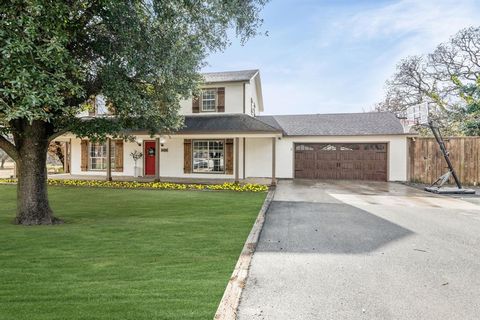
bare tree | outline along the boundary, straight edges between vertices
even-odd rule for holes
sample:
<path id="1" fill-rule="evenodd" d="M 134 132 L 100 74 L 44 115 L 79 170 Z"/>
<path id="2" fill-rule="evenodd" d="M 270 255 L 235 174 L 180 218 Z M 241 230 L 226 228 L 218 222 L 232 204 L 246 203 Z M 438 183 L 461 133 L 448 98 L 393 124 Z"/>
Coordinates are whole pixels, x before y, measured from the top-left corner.
<path id="1" fill-rule="evenodd" d="M 379 111 L 390 111 L 401 113 L 409 106 L 424 102 L 428 102 L 436 106 L 436 116 L 438 121 L 454 134 L 462 133 L 462 124 L 463 116 L 467 110 L 472 110 L 471 106 L 475 97 L 471 92 L 475 92 L 480 84 L 480 27 L 472 27 L 461 30 L 448 41 L 437 46 L 433 53 L 423 56 L 413 56 L 402 60 L 397 66 L 395 74 L 386 83 L 386 92 L 385 99 L 376 105 L 375 109 Z"/>

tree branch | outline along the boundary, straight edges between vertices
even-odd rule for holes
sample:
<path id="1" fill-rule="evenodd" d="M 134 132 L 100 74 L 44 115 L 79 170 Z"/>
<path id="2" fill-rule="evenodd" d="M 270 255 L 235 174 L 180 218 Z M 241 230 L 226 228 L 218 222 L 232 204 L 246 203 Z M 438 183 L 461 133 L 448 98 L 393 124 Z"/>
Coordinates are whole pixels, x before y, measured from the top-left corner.
<path id="1" fill-rule="evenodd" d="M 0 136 L 0 148 L 4 150 L 12 159 L 16 161 L 18 158 L 18 153 L 16 148 L 14 144 L 11 142 L 5 137 L 1 135 Z"/>
<path id="2" fill-rule="evenodd" d="M 53 140 L 66 133 L 70 130 L 67 129 L 63 129 L 65 130 L 61 130 L 56 132 L 49 136 L 48 140 L 50 141 L 48 142 L 52 142 Z"/>

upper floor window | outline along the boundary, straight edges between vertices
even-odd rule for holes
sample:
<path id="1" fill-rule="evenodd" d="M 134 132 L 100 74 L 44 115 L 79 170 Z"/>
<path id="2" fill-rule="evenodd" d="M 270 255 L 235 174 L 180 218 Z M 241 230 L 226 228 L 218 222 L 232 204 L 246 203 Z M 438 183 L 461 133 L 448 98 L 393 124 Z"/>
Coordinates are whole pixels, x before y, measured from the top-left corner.
<path id="1" fill-rule="evenodd" d="M 112 115 L 114 114 L 113 109 L 111 102 L 107 102 L 107 100 L 104 96 L 100 94 L 90 99 L 90 103 L 89 116 L 107 116 Z"/>
<path id="2" fill-rule="evenodd" d="M 215 112 L 217 108 L 217 90 L 215 89 L 207 89 L 202 91 L 202 97 L 201 106 L 202 112 Z"/>
<path id="3" fill-rule="evenodd" d="M 199 97 L 193 97 L 192 102 L 192 113 L 199 113 L 203 112 L 207 113 L 220 112 L 225 112 L 225 87 L 219 87 L 217 88 L 204 88 L 200 93 Z"/>

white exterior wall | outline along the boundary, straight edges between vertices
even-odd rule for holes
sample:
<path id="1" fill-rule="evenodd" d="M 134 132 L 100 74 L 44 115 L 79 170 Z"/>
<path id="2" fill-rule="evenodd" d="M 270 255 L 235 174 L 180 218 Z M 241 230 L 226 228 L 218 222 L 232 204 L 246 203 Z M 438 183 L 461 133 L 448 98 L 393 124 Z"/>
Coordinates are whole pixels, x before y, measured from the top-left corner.
<path id="1" fill-rule="evenodd" d="M 364 142 L 379 143 L 388 143 L 388 181 L 407 181 L 407 137 L 402 135 L 398 136 L 332 136 L 314 137 L 310 136 L 306 137 L 283 137 L 281 140 L 277 140 L 277 147 L 276 151 L 277 159 L 277 168 L 276 172 L 277 178 L 293 178 L 294 172 L 294 143 L 314 143 L 318 142 L 325 143 L 360 143 Z"/>
<path id="2" fill-rule="evenodd" d="M 103 171 L 81 171 L 81 139 L 71 139 L 71 174 L 76 175 L 92 175 L 105 176 L 107 172 Z M 123 171 L 119 172 L 112 170 L 112 176 L 134 176 L 134 162 L 130 154 L 135 150 L 142 152 L 142 146 L 138 146 L 136 143 L 128 142 L 124 142 L 123 153 Z M 141 164 L 142 160 L 138 160 L 138 166 L 144 166 Z"/>
<path id="3" fill-rule="evenodd" d="M 207 85 L 202 88 L 212 88 L 225 87 L 225 111 L 218 114 L 231 113 L 244 113 L 243 100 L 243 90 L 244 82 L 232 82 L 230 83 L 216 83 L 211 85 Z M 192 100 L 190 97 L 189 99 L 180 101 L 181 108 L 180 113 L 183 115 L 192 115 Z M 208 112 L 202 113 L 200 110 L 200 113 L 195 113 L 195 115 L 202 114 L 212 114 L 212 112 Z M 248 101 L 250 101 L 250 97 L 248 97 Z M 201 111 L 201 104 L 200 109 Z"/>
<path id="4" fill-rule="evenodd" d="M 165 137 L 165 141 L 160 148 L 168 149 L 168 152 L 160 152 L 160 173 L 161 177 L 183 178 L 201 178 L 234 179 L 236 174 L 190 173 L 186 174 L 183 172 L 184 150 L 184 139 L 219 139 L 234 138 L 234 153 L 235 151 L 235 136 L 222 137 L 211 135 L 205 135 L 201 137 L 197 136 L 177 136 Z M 262 145 L 264 142 L 271 145 L 271 138 L 264 139 L 260 138 L 248 138 L 249 141 L 261 141 L 252 147 L 256 155 L 245 159 L 246 169 L 251 166 L 252 170 L 245 173 L 254 178 L 256 173 L 262 174 L 262 168 L 271 165 L 271 149 L 269 149 L 268 157 L 264 157 L 263 152 L 269 145 Z M 112 170 L 112 176 L 134 176 L 134 161 L 130 155 L 134 150 L 144 153 L 144 141 L 154 141 L 155 139 L 148 136 L 137 136 L 137 142 L 124 142 L 124 152 L 123 156 L 124 164 L 122 172 L 117 172 Z M 105 171 L 81 171 L 81 139 L 71 139 L 71 174 L 76 175 L 103 176 L 107 175 Z M 243 138 L 239 138 L 239 178 L 243 179 Z M 141 176 L 144 170 L 144 157 L 136 162 Z M 267 172 L 266 178 L 271 174 L 271 166 L 263 171 Z M 236 160 L 234 156 L 234 169 Z M 247 150 L 246 155 L 251 153 Z M 248 141 L 246 144 L 248 149 Z"/>
<path id="5" fill-rule="evenodd" d="M 259 102 L 256 87 L 256 82 L 258 78 L 254 76 L 250 81 L 248 85 L 249 89 L 249 97 L 247 101 L 246 101 L 248 114 L 253 115 L 258 115 L 260 114 L 259 107 Z M 253 102 L 255 106 L 255 108 L 253 112 L 251 111 L 252 107 L 251 105 L 253 100 Z"/>
<path id="6" fill-rule="evenodd" d="M 245 166 L 246 178 L 259 177 L 271 177 L 272 171 L 272 138 L 260 138 L 250 139 L 246 138 Z"/>
<path id="7" fill-rule="evenodd" d="M 369 143 L 388 143 L 388 181 L 407 181 L 407 136 L 348 136 L 310 137 L 284 137 L 276 140 L 276 177 L 292 179 L 294 175 L 294 143 Z M 219 174 L 183 173 L 183 165 L 184 139 L 217 139 L 234 138 L 234 136 L 227 136 L 205 135 L 201 136 L 176 136 L 166 137 L 162 148 L 167 148 L 169 152 L 160 152 L 160 177 L 185 178 L 206 178 L 233 179 L 236 175 Z M 243 138 L 239 138 L 239 178 L 243 179 L 243 159 L 245 159 L 245 178 L 266 177 L 271 177 L 272 169 L 272 138 L 258 137 L 247 137 L 245 145 L 245 158 L 243 154 Z M 135 149 L 143 153 L 143 141 L 155 139 L 146 136 L 137 136 L 137 142 L 124 142 L 124 172 L 112 172 L 112 176 L 121 175 L 134 176 L 134 162 L 130 155 Z M 71 173 L 75 175 L 92 175 L 105 176 L 105 171 L 81 171 L 80 164 L 81 154 L 80 139 L 72 139 Z M 142 175 L 144 163 L 142 158 L 138 162 Z M 236 160 L 234 156 L 234 169 Z"/>

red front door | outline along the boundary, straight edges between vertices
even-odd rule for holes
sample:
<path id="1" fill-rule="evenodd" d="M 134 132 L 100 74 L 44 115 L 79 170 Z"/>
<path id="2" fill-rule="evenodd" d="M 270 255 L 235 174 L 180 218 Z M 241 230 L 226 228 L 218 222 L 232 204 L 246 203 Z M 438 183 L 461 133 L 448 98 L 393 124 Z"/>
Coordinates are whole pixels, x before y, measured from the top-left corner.
<path id="1" fill-rule="evenodd" d="M 156 155 L 155 148 L 155 141 L 145 141 L 144 144 L 145 174 L 146 175 L 155 175 L 155 159 L 156 161 L 155 153 Z"/>

